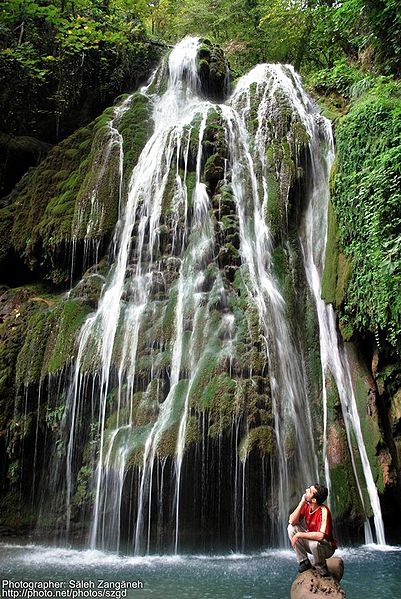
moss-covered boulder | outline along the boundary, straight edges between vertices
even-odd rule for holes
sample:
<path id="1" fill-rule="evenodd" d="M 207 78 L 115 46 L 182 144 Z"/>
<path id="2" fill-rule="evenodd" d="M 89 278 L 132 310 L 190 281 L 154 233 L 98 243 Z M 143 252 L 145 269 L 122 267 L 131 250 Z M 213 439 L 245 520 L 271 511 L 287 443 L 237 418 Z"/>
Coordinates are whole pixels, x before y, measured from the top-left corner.
<path id="1" fill-rule="evenodd" d="M 203 39 L 198 51 L 198 62 L 199 74 L 203 93 L 209 98 L 219 101 L 223 100 L 227 92 L 228 74 L 229 70 L 227 62 L 222 49 L 218 45 L 212 44 L 208 39 Z"/>

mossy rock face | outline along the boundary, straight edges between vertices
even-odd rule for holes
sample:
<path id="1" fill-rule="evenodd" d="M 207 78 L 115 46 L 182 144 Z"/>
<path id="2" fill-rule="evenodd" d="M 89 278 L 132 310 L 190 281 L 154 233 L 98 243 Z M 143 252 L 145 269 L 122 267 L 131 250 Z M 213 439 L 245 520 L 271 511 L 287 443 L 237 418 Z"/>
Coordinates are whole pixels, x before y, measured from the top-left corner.
<path id="1" fill-rule="evenodd" d="M 178 438 L 179 426 L 176 424 L 171 427 L 163 432 L 158 442 L 157 449 L 158 456 L 161 458 L 174 457 L 176 450 Z"/>
<path id="2" fill-rule="evenodd" d="M 141 152 L 153 131 L 152 106 L 151 99 L 140 92 L 137 92 L 124 100 L 124 109 L 116 124 L 123 140 L 123 165 L 124 181 L 123 194 L 127 191 L 131 174 L 133 169 L 136 165 Z"/>
<path id="3" fill-rule="evenodd" d="M 309 146 L 310 136 L 298 113 L 285 93 L 278 87 L 271 94 L 268 81 L 272 74 L 267 70 L 267 79 L 263 84 L 255 83 L 249 87 L 249 94 L 239 94 L 236 99 L 237 107 L 243 112 L 250 134 L 250 146 L 255 155 L 255 171 L 264 174 L 259 183 L 259 193 L 261 198 L 266 196 L 265 209 L 265 216 L 274 244 L 278 245 L 285 241 L 289 229 L 297 226 L 303 207 L 304 190 L 306 186 L 305 175 L 309 166 Z M 291 80 L 292 72 L 288 69 L 285 73 Z"/>
<path id="4" fill-rule="evenodd" d="M 85 303 L 93 309 L 97 308 L 98 301 L 100 297 L 102 289 L 105 283 L 105 277 L 95 268 L 88 270 L 77 284 L 71 291 L 70 294 L 70 299 L 79 299 L 84 303 Z"/>
<path id="5" fill-rule="evenodd" d="M 333 514 L 335 518 L 346 519 L 350 517 L 353 519 L 357 517 L 363 520 L 365 518 L 355 479 L 342 413 L 340 400 L 336 386 L 333 377 L 327 376 L 326 384 L 327 398 L 328 428 L 327 426 L 327 457 L 330 471 L 331 489 L 331 497 L 333 509 Z M 364 476 L 359 470 L 359 476 Z"/>
<path id="6" fill-rule="evenodd" d="M 219 180 L 223 179 L 224 173 L 224 158 L 223 158 L 217 154 L 214 154 L 207 159 L 204 169 L 204 173 L 205 179 L 209 184 L 213 188 L 215 188 Z"/>
<path id="7" fill-rule="evenodd" d="M 328 214 L 327 237 L 325 255 L 325 264 L 322 282 L 322 291 L 321 293 L 322 299 L 329 303 L 335 303 L 336 299 L 336 291 L 338 275 L 338 227 L 334 211 L 330 202 L 329 201 L 328 210 Z"/>
<path id="8" fill-rule="evenodd" d="M 401 351 L 400 337 L 401 317 L 398 282 L 401 262 L 398 220 L 393 218 L 400 203 L 400 192 L 401 176 L 399 167 L 401 151 L 400 138 L 400 115 L 401 101 L 398 97 L 372 94 L 365 95 L 351 106 L 349 113 L 339 120 L 336 130 L 337 151 L 336 168 L 333 179 L 332 204 L 338 226 L 338 254 L 343 253 L 348 266 L 338 278 L 335 302 L 340 302 L 339 316 L 346 339 L 351 334 L 362 339 L 374 335 L 378 343 L 383 346 L 384 352 L 394 351 L 399 358 Z"/>
<path id="9" fill-rule="evenodd" d="M 152 130 L 150 100 L 138 93 L 123 99 L 122 106 L 110 107 L 91 124 L 80 129 L 51 150 L 45 160 L 23 178 L 0 208 L 0 230 L 4 235 L 3 259 L 13 248 L 32 271 L 45 273 L 55 284 L 65 284 L 69 279 L 71 271 L 77 276 L 72 261 L 87 267 L 95 258 L 99 258 L 99 249 L 103 251 L 112 235 L 117 220 L 121 193 L 119 173 L 120 169 L 121 149 L 124 155 L 124 184 L 126 189 L 133 168 L 144 145 Z M 86 243 L 86 256 L 79 255 Z M 7 234 L 11 228 L 11 236 Z M 92 246 L 93 252 L 88 251 Z"/>
<path id="10" fill-rule="evenodd" d="M 343 413 L 339 395 L 332 375 L 326 377 L 328 427 L 327 434 L 327 451 L 332 489 L 334 494 L 333 503 L 335 516 L 341 518 L 364 519 L 364 512 L 355 477 L 354 469 L 350 452 L 352 452 L 357 476 L 362 490 L 363 502 L 367 516 L 373 515 L 366 487 L 364 469 L 361 461 L 359 447 L 351 422 L 349 426 L 350 448 L 348 444 Z M 380 426 L 376 393 L 374 381 L 351 344 L 347 344 L 347 353 L 349 358 L 354 392 L 363 440 L 374 481 L 379 493 L 383 493 L 386 484 L 391 486 L 394 482 L 391 456 L 385 448 L 385 441 Z"/>
<path id="11" fill-rule="evenodd" d="M 37 427 L 43 425 L 44 413 L 37 394 L 31 393 L 28 384 L 39 381 L 42 364 L 44 341 L 39 336 L 34 348 L 40 347 L 38 353 L 33 352 L 28 363 L 24 363 L 25 380 L 19 376 L 21 348 L 32 338 L 31 323 L 40 321 L 54 301 L 41 287 L 33 287 L 9 289 L 0 293 L 0 437 L 4 443 L 4 453 L 0 455 L 1 469 L 6 473 L 0 486 L 2 493 L 14 488 L 20 488 L 22 475 L 31 476 L 29 455 L 25 460 L 21 460 L 22 448 L 29 447 L 37 433 Z"/>
<path id="12" fill-rule="evenodd" d="M 20 289 L 16 290 L 10 289 L 0 293 L 0 315 L 1 319 L 0 330 L 0 400 L 1 404 L 0 417 L 0 429 L 4 435 L 7 424 L 11 419 L 14 409 L 14 404 L 16 392 L 15 385 L 15 372 L 17 357 L 26 335 L 30 311 L 38 304 L 32 304 L 31 299 L 32 295 L 27 289 Z"/>
<path id="13" fill-rule="evenodd" d="M 12 252 L 13 248 L 10 234 L 13 224 L 12 197 L 8 196 L 8 197 L 0 199 L 0 267 L 4 273 L 12 259 Z"/>
<path id="14" fill-rule="evenodd" d="M 9 395 L 9 400 L 14 402 L 15 394 L 20 385 L 39 382 L 44 356 L 44 348 L 51 336 L 51 329 L 47 317 L 60 298 L 51 295 L 38 285 L 25 288 L 8 289 L 0 295 L 1 322 L 0 326 L 1 346 L 1 354 L 0 395 Z"/>
<path id="15" fill-rule="evenodd" d="M 59 297 L 57 302 L 55 298 L 41 306 L 30 315 L 24 340 L 19 349 L 16 365 L 16 380 L 18 386 L 30 384 L 39 384 L 48 374 L 60 372 L 63 368 L 69 365 L 74 358 L 75 354 L 77 336 L 85 320 L 91 309 L 87 304 L 80 299 L 65 299 Z"/>
<path id="16" fill-rule="evenodd" d="M 328 211 L 328 220 L 327 239 L 325 257 L 325 264 L 322 283 L 322 299 L 329 303 L 331 303 L 338 309 L 342 307 L 346 298 L 346 292 L 351 271 L 349 261 L 343 252 L 341 252 L 338 245 L 339 241 L 338 226 L 335 213 L 332 206 L 331 202 L 329 202 Z M 349 340 L 352 334 L 344 332 L 344 339 Z"/>
<path id="17" fill-rule="evenodd" d="M 376 387 L 373 379 L 369 372 L 362 365 L 351 344 L 348 349 L 348 353 L 351 359 L 355 397 L 361 424 L 361 429 L 374 481 L 379 493 L 384 492 L 383 469 L 383 462 L 379 458 L 380 448 L 385 446 L 385 442 L 383 436 L 380 426 L 377 400 Z"/>
<path id="18" fill-rule="evenodd" d="M 241 460 L 246 460 L 250 452 L 258 449 L 260 456 L 271 455 L 275 452 L 275 436 L 274 429 L 270 426 L 264 425 L 251 429 L 241 441 L 239 448 L 239 456 Z"/>
<path id="19" fill-rule="evenodd" d="M 340 399 L 334 379 L 330 373 L 326 373 L 327 413 L 328 420 L 327 433 L 327 457 L 330 471 L 331 491 L 331 497 L 334 517 L 343 520 L 351 519 L 363 521 L 365 517 L 354 473 L 350 451 L 359 454 L 354 439 L 349 449 L 343 417 Z M 364 483 L 364 475 L 357 459 L 359 481 Z M 369 506 L 369 500 L 365 493 L 364 500 L 365 506 Z"/>
<path id="20" fill-rule="evenodd" d="M 83 142 L 92 136 L 92 128 L 82 128 L 50 151 L 46 159 L 34 170 L 29 173 L 17 186 L 11 195 L 11 208 L 13 215 L 13 224 L 11 234 L 12 244 L 16 251 L 31 269 L 38 269 L 41 263 L 45 261 L 52 266 L 57 266 L 54 262 L 57 250 L 64 242 L 69 242 L 71 238 L 71 229 L 75 206 L 75 199 L 83 180 L 85 172 L 81 165 L 88 151 L 79 147 Z M 61 264 L 62 268 L 68 267 L 64 255 Z"/>
<path id="21" fill-rule="evenodd" d="M 198 68 L 202 92 L 209 98 L 219 101 L 223 100 L 227 92 L 227 82 L 228 64 L 225 58 L 223 50 L 217 45 L 213 44 L 208 40 L 204 38 L 198 50 Z"/>

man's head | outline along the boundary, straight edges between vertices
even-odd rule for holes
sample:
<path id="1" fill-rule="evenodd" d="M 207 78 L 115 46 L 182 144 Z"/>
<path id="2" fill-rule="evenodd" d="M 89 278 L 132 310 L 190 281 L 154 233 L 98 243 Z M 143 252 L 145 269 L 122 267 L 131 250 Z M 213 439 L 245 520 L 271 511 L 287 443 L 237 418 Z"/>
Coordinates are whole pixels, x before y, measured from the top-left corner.
<path id="1" fill-rule="evenodd" d="M 305 498 L 309 504 L 315 503 L 318 505 L 322 505 L 327 498 L 328 494 L 328 490 L 325 486 L 315 483 L 306 489 Z"/>
<path id="2" fill-rule="evenodd" d="M 328 494 L 328 490 L 325 486 L 318 483 L 314 483 L 313 487 L 315 491 L 314 496 L 318 505 L 320 505 L 324 503 L 327 498 Z"/>

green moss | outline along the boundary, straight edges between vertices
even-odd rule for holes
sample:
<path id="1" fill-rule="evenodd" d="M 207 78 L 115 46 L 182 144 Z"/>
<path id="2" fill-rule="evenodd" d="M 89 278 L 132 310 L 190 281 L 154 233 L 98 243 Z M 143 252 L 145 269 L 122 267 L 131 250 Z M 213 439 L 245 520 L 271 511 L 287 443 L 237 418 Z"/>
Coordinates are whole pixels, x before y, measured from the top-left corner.
<path id="1" fill-rule="evenodd" d="M 251 429 L 241 441 L 239 448 L 239 455 L 242 460 L 246 459 L 248 455 L 252 450 L 257 449 L 262 456 L 274 454 L 275 446 L 275 437 L 274 430 L 271 426 L 264 425 Z"/>
<path id="2" fill-rule="evenodd" d="M 43 373 L 50 373 L 58 371 L 71 361 L 74 355 L 74 351 L 77 335 L 91 309 L 79 300 L 72 299 L 68 299 L 57 309 L 59 313 L 58 327 L 53 339 L 50 339 L 46 349 L 45 361 L 43 365 Z"/>
<path id="3" fill-rule="evenodd" d="M 328 419 L 329 422 L 334 422 L 341 411 L 341 404 L 339 395 L 338 390 L 333 376 L 328 370 L 325 375 L 326 395 L 327 399 Z"/>
<path id="4" fill-rule="evenodd" d="M 172 457 L 175 456 L 178 437 L 179 427 L 180 425 L 176 424 L 171 427 L 163 432 L 159 440 L 157 447 L 157 453 L 160 458 Z"/>
<path id="5" fill-rule="evenodd" d="M 50 311 L 47 305 L 39 307 L 39 312 L 35 311 L 29 318 L 26 336 L 23 344 L 19 352 L 16 365 L 16 377 L 17 387 L 23 384 L 30 384 L 37 383 L 41 380 L 43 363 L 46 348 L 53 331 L 53 327 L 57 324 L 54 311 Z"/>
<path id="6" fill-rule="evenodd" d="M 223 179 L 224 173 L 224 159 L 217 154 L 212 154 L 207 160 L 204 167 L 204 179 L 212 185 L 216 185 L 219 180 Z"/>
<path id="7" fill-rule="evenodd" d="M 337 290 L 337 301 L 345 296 L 339 315 L 341 321 L 351 329 L 363 335 L 369 333 L 387 341 L 400 355 L 401 305 L 398 283 L 401 271 L 401 247 L 399 243 L 399 222 L 394 217 L 400 203 L 401 172 L 400 167 L 401 161 L 400 124 L 401 102 L 400 98 L 370 95 L 366 96 L 354 104 L 348 114 L 339 121 L 336 132 L 338 154 L 332 201 L 338 224 L 339 248 L 352 268 L 343 275 L 342 291 Z"/>
<path id="8" fill-rule="evenodd" d="M 116 223 L 119 200 L 119 174 L 120 150 L 115 141 L 115 134 L 109 124 L 115 113 L 115 107 L 105 109 L 101 116 L 92 124 L 79 130 L 50 151 L 46 159 L 19 184 L 11 195 L 8 217 L 2 219 L 9 224 L 12 217 L 11 244 L 32 269 L 44 269 L 55 283 L 68 281 L 69 267 L 64 248 L 73 241 L 88 239 L 98 240 L 110 237 Z M 119 125 L 123 139 L 126 183 L 151 130 L 150 114 L 151 110 L 147 99 L 139 93 L 134 95 L 129 109 L 123 113 Z"/>
<path id="9" fill-rule="evenodd" d="M 379 493 L 384 492 L 384 485 L 382 469 L 378 458 L 379 448 L 385 444 L 380 430 L 377 409 L 375 401 L 375 397 L 371 395 L 371 385 L 367 377 L 367 373 L 363 372 L 361 368 L 358 369 L 354 368 L 355 382 L 355 394 L 364 442 L 374 481 Z"/>
<path id="10" fill-rule="evenodd" d="M 120 426 L 129 422 L 130 408 L 125 407 L 119 410 L 112 411 L 108 417 L 105 426 L 105 430 L 109 431 L 117 428 L 117 422 L 119 426 Z M 137 392 L 134 396 L 132 401 L 134 410 L 139 404 L 143 394 L 143 392 Z M 112 397 L 108 396 L 108 401 L 115 399 L 117 389 L 114 389 L 112 393 Z M 136 422 L 137 426 L 142 423 Z"/>
<path id="11" fill-rule="evenodd" d="M 345 341 L 351 341 L 354 335 L 355 331 L 351 322 L 350 322 L 345 318 L 340 316 L 339 323 L 339 329 L 344 340 Z"/>
<path id="12" fill-rule="evenodd" d="M 139 426 L 132 429 L 129 433 L 129 437 L 128 442 L 131 449 L 130 454 L 127 460 L 126 465 L 126 470 L 143 466 L 144 448 L 146 442 L 152 429 L 152 425 L 145 426 Z"/>
<path id="13" fill-rule="evenodd" d="M 75 195 L 83 178 L 78 176 L 71 178 L 79 169 L 81 161 L 86 151 L 78 146 L 91 137 L 91 128 L 85 128 L 78 131 L 50 151 L 46 159 L 34 170 L 25 177 L 15 189 L 11 196 L 14 219 L 11 234 L 12 243 L 18 253 L 22 255 L 32 269 L 44 260 L 38 253 L 38 247 L 44 252 L 44 258 L 53 259 L 53 247 L 59 243 L 70 239 L 71 233 L 71 226 L 74 210 Z"/>
<path id="14" fill-rule="evenodd" d="M 114 141 L 114 135 L 109 126 L 95 132 L 92 142 L 88 159 L 91 166 L 86 172 L 81 170 L 71 175 L 65 186 L 68 190 L 80 183 L 79 191 L 75 194 L 67 191 L 67 201 L 73 200 L 74 206 L 74 213 L 71 225 L 71 233 L 74 239 L 96 239 L 111 235 L 116 223 L 119 199 L 119 179 L 118 175 L 120 163 L 120 153 L 118 145 Z M 61 197 L 58 203 L 63 205 L 65 202 Z"/>
<path id="15" fill-rule="evenodd" d="M 88 465 L 83 465 L 80 469 L 77 475 L 76 486 L 76 491 L 72 499 L 72 503 L 74 507 L 82 507 L 90 502 L 92 498 L 92 494 L 89 486 L 90 480 L 93 474 L 92 468 Z"/>
<path id="16" fill-rule="evenodd" d="M 329 202 L 328 207 L 327 242 L 326 240 L 325 262 L 322 283 L 322 287 L 321 296 L 324 302 L 336 304 L 336 293 L 338 274 L 338 227 L 335 214 L 331 202 Z"/>
<path id="17" fill-rule="evenodd" d="M 201 440 L 201 433 L 197 417 L 192 415 L 188 418 L 186 431 L 185 442 L 186 447 L 191 444 L 198 444 Z"/>
<path id="18" fill-rule="evenodd" d="M 196 173 L 194 172 L 187 172 L 186 180 L 187 194 L 188 208 L 192 208 L 193 206 L 193 194 L 195 189 L 196 183 Z"/>
<path id="19" fill-rule="evenodd" d="M 313 407 L 311 410 L 312 418 L 316 431 L 320 428 L 323 420 L 322 415 L 322 404 L 321 399 L 322 395 L 322 371 L 320 350 L 319 327 L 316 311 L 316 306 L 314 300 L 310 295 L 306 295 L 303 306 L 305 322 L 304 333 L 304 342 L 307 349 L 306 356 L 307 374 Z"/>
<path id="20" fill-rule="evenodd" d="M 198 409 L 211 411 L 213 413 L 222 413 L 222 412 L 231 414 L 235 408 L 233 399 L 236 386 L 235 382 L 226 373 L 222 373 L 213 377 L 204 388 L 197 405 Z"/>
<path id="21" fill-rule="evenodd" d="M 282 224 L 282 215 L 279 186 L 275 176 L 272 172 L 268 177 L 267 181 L 268 197 L 266 208 L 266 220 L 269 225 L 273 239 L 279 237 L 282 230 L 281 226 Z M 266 154 L 271 156 L 271 151 Z"/>
<path id="22" fill-rule="evenodd" d="M 152 111 L 152 107 L 149 98 L 138 92 L 132 96 L 129 104 L 129 108 L 123 114 L 118 124 L 118 128 L 123 138 L 123 148 L 124 156 L 123 160 L 125 185 L 127 185 L 133 169 L 137 163 L 139 156 L 151 134 L 153 130 Z"/>
<path id="23" fill-rule="evenodd" d="M 168 302 L 165 308 L 162 326 L 162 338 L 166 341 L 170 341 L 173 337 L 174 330 L 175 324 L 175 314 L 177 298 L 177 291 L 175 288 L 171 288 L 169 294 Z"/>

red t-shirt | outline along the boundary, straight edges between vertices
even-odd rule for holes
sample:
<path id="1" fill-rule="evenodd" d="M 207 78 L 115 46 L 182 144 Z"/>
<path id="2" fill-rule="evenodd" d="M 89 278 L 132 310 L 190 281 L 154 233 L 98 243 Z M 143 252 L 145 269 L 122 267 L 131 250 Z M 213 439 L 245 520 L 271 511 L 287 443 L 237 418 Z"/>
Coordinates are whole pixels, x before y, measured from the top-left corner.
<path id="1" fill-rule="evenodd" d="M 331 514 L 329 508 L 325 505 L 319 505 L 312 513 L 310 504 L 305 504 L 301 510 L 300 516 L 305 519 L 306 527 L 307 532 L 320 532 L 324 533 L 324 539 L 330 543 L 334 549 L 338 546 L 334 537 L 333 527 Z"/>

